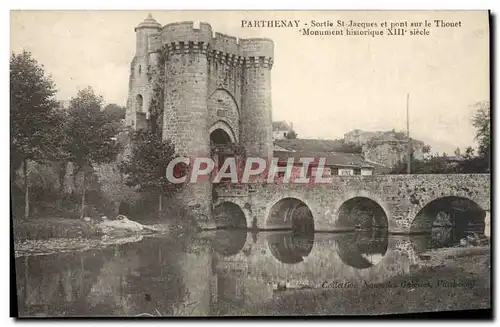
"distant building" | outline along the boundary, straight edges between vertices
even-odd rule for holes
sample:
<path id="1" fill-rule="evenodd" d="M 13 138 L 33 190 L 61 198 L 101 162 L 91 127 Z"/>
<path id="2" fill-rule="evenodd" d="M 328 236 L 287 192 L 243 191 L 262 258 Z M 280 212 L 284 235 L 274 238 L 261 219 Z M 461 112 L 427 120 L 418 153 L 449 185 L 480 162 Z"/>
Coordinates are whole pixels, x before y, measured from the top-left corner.
<path id="1" fill-rule="evenodd" d="M 360 153 L 349 153 L 334 151 L 342 146 L 342 142 L 337 140 L 296 139 L 290 140 L 275 140 L 274 145 L 274 157 L 279 158 L 279 166 L 286 166 L 287 161 L 290 157 L 294 157 L 294 166 L 298 166 L 294 174 L 300 174 L 302 163 L 299 158 L 315 158 L 314 162 L 311 166 L 311 170 L 309 174 L 314 174 L 316 168 L 320 158 L 324 158 L 326 171 L 324 176 L 342 175 L 346 176 L 357 175 L 370 175 L 387 173 L 389 169 L 379 164 L 365 160 L 364 156 Z"/>
<path id="2" fill-rule="evenodd" d="M 406 158 L 407 154 L 407 141 L 408 139 L 406 133 L 394 131 L 378 131 L 372 132 L 356 129 L 344 134 L 344 141 L 347 143 L 351 143 L 362 146 L 362 152 L 365 158 L 371 162 L 375 162 L 387 167 L 393 167 Z M 416 159 L 423 159 L 426 146 L 424 142 L 410 138 L 410 145 L 412 149 L 412 156 Z"/>
<path id="3" fill-rule="evenodd" d="M 316 176 L 319 160 L 325 158 L 323 177 L 326 177 L 338 175 L 344 176 L 365 175 L 373 175 L 375 169 L 374 165 L 365 161 L 361 155 L 348 153 L 330 153 L 292 152 L 275 151 L 273 156 L 278 158 L 278 166 L 285 167 L 290 157 L 295 159 L 293 161 L 295 169 L 292 171 L 292 176 L 298 177 L 301 173 L 303 165 L 301 158 L 311 158 L 315 159 L 309 164 L 309 169 L 307 173 L 307 177 Z"/>
<path id="4" fill-rule="evenodd" d="M 282 139 L 286 139 L 288 133 L 292 131 L 293 129 L 293 123 L 288 124 L 286 121 L 276 121 L 272 123 L 273 133 L 273 139 L 276 140 Z"/>
<path id="5" fill-rule="evenodd" d="M 382 132 L 373 132 L 363 131 L 358 129 L 354 129 L 354 130 L 344 134 L 344 140 L 346 143 L 350 143 L 361 144 L 365 143 L 371 139 L 375 137 L 379 136 L 384 133 Z"/>
<path id="6" fill-rule="evenodd" d="M 276 151 L 278 147 L 283 148 L 289 151 L 319 152 L 343 152 L 338 150 L 341 149 L 343 144 L 340 140 L 331 140 L 309 139 L 274 139 L 274 147 Z"/>

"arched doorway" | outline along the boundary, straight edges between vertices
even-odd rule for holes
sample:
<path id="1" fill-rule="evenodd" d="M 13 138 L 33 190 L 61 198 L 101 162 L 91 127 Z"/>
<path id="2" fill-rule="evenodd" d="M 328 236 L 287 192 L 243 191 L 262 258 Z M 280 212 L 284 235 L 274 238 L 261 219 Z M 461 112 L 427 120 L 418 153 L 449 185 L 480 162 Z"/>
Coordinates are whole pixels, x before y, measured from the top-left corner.
<path id="1" fill-rule="evenodd" d="M 337 223 L 338 227 L 353 229 L 369 230 L 374 228 L 387 229 L 388 223 L 388 218 L 383 208 L 375 201 L 366 197 L 355 197 L 346 201 L 340 206 Z"/>
<path id="2" fill-rule="evenodd" d="M 227 132 L 220 128 L 216 129 L 210 133 L 210 141 L 212 146 L 221 146 L 230 144 L 232 141 L 230 136 Z"/>
<path id="3" fill-rule="evenodd" d="M 235 136 L 231 129 L 225 122 L 219 121 L 212 126 L 209 130 L 210 134 L 210 140 L 211 150 L 214 156 L 215 164 L 214 175 L 222 168 L 225 161 L 229 158 L 235 158 L 234 148 L 230 145 L 237 143 L 236 142 Z M 219 182 L 225 182 L 230 181 L 230 179 L 222 178 Z M 228 166 L 223 173 L 227 173 L 229 168 Z"/>
<path id="4" fill-rule="evenodd" d="M 209 129 L 210 140 L 211 144 L 216 145 L 224 145 L 232 143 L 237 143 L 238 141 L 237 136 L 232 128 L 226 121 L 220 120 L 214 123 Z"/>
<path id="5" fill-rule="evenodd" d="M 143 98 L 141 94 L 138 94 L 136 97 L 136 112 L 142 112 L 143 110 Z"/>

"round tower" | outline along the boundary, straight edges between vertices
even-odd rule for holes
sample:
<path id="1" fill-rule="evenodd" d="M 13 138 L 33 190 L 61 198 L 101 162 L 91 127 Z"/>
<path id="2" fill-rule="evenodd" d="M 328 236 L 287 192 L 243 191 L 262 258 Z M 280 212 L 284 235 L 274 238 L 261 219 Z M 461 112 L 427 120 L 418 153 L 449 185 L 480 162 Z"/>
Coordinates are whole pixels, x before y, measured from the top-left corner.
<path id="1" fill-rule="evenodd" d="M 271 70 L 273 62 L 274 52 L 274 44 L 272 40 L 268 39 L 240 39 L 240 52 L 245 62 L 243 69 L 242 90 L 242 95 L 240 141 L 247 151 L 248 156 L 256 156 L 267 160 L 272 157 L 273 150 L 272 131 L 272 113 L 271 90 Z"/>
<path id="2" fill-rule="evenodd" d="M 161 29 L 161 25 L 149 14 L 146 19 L 139 24 L 135 29 L 136 35 L 136 53 L 131 63 L 130 69 L 129 86 L 129 91 L 127 103 L 126 120 L 126 125 L 130 126 L 134 129 L 139 129 L 148 127 L 146 121 L 149 116 L 149 104 L 152 94 L 152 86 L 148 74 L 150 67 L 150 50 L 157 50 L 151 48 L 152 43 L 150 38 L 159 37 Z"/>
<path id="3" fill-rule="evenodd" d="M 148 56 L 148 40 L 149 36 L 156 35 L 160 33 L 162 26 L 153 18 L 151 14 L 147 14 L 149 15 L 134 29 L 136 33 L 136 56 Z"/>
<path id="4" fill-rule="evenodd" d="M 190 158 L 192 166 L 193 159 L 200 157 L 210 158 L 210 148 L 207 101 L 208 93 L 208 63 L 207 52 L 212 36 L 212 30 L 209 24 L 204 23 L 194 26 L 192 22 L 182 22 L 165 25 L 162 31 L 162 42 L 166 50 L 165 75 L 165 90 L 163 132 L 163 138 L 171 140 L 175 146 L 176 153 L 181 156 Z M 212 188 L 210 179 L 206 178 L 192 183 L 186 183 L 177 195 L 180 203 L 184 203 L 196 216 L 199 225 L 203 228 L 215 228 L 211 215 L 212 201 Z"/>

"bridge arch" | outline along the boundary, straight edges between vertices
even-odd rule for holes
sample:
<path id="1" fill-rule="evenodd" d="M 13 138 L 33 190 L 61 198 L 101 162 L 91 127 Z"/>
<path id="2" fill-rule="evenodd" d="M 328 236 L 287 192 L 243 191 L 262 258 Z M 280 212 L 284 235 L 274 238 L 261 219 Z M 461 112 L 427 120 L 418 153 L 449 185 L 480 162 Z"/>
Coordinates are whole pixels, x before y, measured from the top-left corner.
<path id="1" fill-rule="evenodd" d="M 215 206 L 213 213 L 214 219 L 217 229 L 247 229 L 247 220 L 244 212 L 241 207 L 237 204 L 229 201 L 224 201 Z"/>
<path id="2" fill-rule="evenodd" d="M 426 201 L 416 210 L 412 214 L 410 233 L 427 233 L 432 232 L 433 228 L 440 227 L 451 227 L 461 229 L 459 230 L 471 229 L 484 231 L 484 220 L 486 212 L 477 202 L 467 197 L 459 195 L 447 195 Z"/>
<path id="3" fill-rule="evenodd" d="M 355 228 L 366 229 L 379 228 L 386 229 L 388 228 L 389 218 L 387 212 L 381 204 L 369 197 L 361 195 L 359 196 L 355 196 L 343 201 L 338 210 L 337 215 L 336 227 L 352 229 Z"/>
<path id="4" fill-rule="evenodd" d="M 310 207 L 305 202 L 294 197 L 287 197 L 279 200 L 273 204 L 268 213 L 266 219 L 266 229 L 292 229 L 304 232 L 314 231 L 314 218 Z"/>

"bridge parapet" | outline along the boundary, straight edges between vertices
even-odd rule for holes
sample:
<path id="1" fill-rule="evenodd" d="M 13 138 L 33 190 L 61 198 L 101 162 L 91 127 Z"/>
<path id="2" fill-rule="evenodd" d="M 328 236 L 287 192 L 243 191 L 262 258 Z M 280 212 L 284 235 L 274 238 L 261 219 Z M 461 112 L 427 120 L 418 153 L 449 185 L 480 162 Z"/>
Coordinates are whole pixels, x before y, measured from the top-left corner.
<path id="1" fill-rule="evenodd" d="M 267 219 L 274 204 L 285 198 L 295 198 L 306 204 L 313 215 L 316 230 L 335 231 L 339 229 L 338 221 L 340 208 L 345 202 L 353 198 L 364 198 L 372 200 L 382 208 L 386 215 L 389 231 L 396 233 L 409 233 L 416 215 L 428 204 L 437 199 L 449 197 L 464 198 L 476 203 L 481 209 L 488 212 L 491 206 L 490 186 L 491 178 L 489 174 L 423 174 L 419 175 L 384 175 L 362 176 L 336 176 L 331 178 L 331 182 L 324 184 L 236 184 L 214 185 L 214 190 L 217 195 L 214 201 L 214 205 L 226 202 L 232 202 L 240 206 L 245 213 L 248 227 L 254 226 L 256 221 L 257 227 L 268 230 Z"/>

